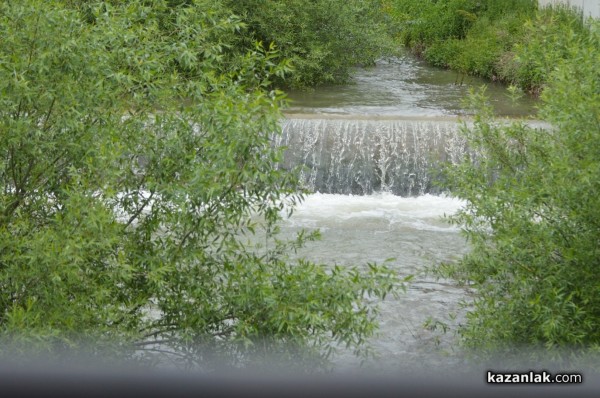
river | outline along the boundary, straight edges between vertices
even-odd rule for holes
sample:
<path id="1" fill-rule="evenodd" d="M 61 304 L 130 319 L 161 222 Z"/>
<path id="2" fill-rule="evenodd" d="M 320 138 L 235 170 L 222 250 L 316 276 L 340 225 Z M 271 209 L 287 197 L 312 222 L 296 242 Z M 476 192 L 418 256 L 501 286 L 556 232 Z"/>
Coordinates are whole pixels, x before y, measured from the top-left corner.
<path id="1" fill-rule="evenodd" d="M 453 118 L 459 115 L 469 114 L 464 102 L 471 90 L 477 90 L 485 84 L 489 100 L 498 115 L 513 117 L 525 117 L 536 113 L 537 100 L 525 95 L 514 102 L 503 85 L 475 77 L 462 76 L 453 71 L 430 67 L 423 61 L 406 54 L 400 58 L 378 62 L 375 67 L 355 69 L 352 84 L 337 86 L 325 86 L 310 90 L 287 92 L 292 104 L 287 112 L 294 115 L 303 114 L 330 116 L 352 116 L 362 118 Z"/>
<path id="2" fill-rule="evenodd" d="M 375 67 L 355 70 L 353 83 L 345 86 L 322 87 L 311 91 L 289 91 L 292 104 L 286 112 L 282 135 L 275 144 L 287 147 L 284 163 L 288 166 L 304 165 L 302 178 L 306 187 L 313 192 L 282 225 L 283 234 L 290 236 L 302 228 L 322 230 L 322 239 L 309 245 L 299 254 L 313 261 L 341 265 L 361 265 L 393 259 L 389 264 L 400 276 L 415 275 L 399 298 L 387 298 L 381 304 L 380 333 L 371 341 L 379 357 L 364 364 L 364 368 L 378 372 L 437 367 L 442 369 L 463 364 L 463 355 L 457 344 L 454 331 L 464 319 L 466 309 L 460 304 L 469 300 L 467 292 L 452 281 L 436 278 L 427 270 L 440 263 L 455 260 L 468 251 L 468 246 L 459 229 L 443 220 L 443 216 L 456 212 L 463 204 L 434 183 L 442 161 L 458 162 L 467 150 L 465 143 L 458 131 L 461 118 L 469 114 L 463 103 L 470 90 L 487 83 L 490 102 L 501 117 L 526 117 L 535 114 L 535 99 L 523 98 L 514 103 L 503 86 L 468 77 L 460 84 L 462 77 L 453 72 L 430 67 L 407 54 L 399 59 L 379 62 Z M 357 364 L 350 355 L 341 355 L 336 362 L 337 369 L 353 369 Z M 448 327 L 446 334 L 442 323 Z"/>

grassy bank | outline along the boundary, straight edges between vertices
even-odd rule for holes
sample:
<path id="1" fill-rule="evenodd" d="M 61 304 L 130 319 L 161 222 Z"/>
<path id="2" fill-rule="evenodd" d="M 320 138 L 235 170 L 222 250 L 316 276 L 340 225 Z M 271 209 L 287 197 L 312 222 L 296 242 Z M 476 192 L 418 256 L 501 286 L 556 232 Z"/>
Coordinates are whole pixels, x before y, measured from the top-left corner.
<path id="1" fill-rule="evenodd" d="M 585 22 L 577 10 L 565 7 L 539 8 L 536 0 L 509 0 L 500 2 L 491 0 L 454 0 L 446 1 L 388 0 L 384 8 L 390 18 L 393 34 L 397 41 L 433 65 L 452 69 L 464 74 L 474 75 L 514 85 L 534 95 L 540 95 L 554 66 L 562 60 L 570 57 L 570 49 L 575 45 L 573 37 L 588 34 Z"/>

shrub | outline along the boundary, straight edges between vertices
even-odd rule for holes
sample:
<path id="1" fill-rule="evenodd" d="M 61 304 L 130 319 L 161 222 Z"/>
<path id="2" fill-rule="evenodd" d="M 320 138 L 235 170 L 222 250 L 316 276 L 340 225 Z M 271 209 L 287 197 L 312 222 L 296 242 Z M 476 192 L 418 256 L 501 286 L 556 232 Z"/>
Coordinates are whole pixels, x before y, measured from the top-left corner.
<path id="1" fill-rule="evenodd" d="M 600 32 L 596 22 L 586 34 L 575 34 L 569 40 L 568 57 L 557 59 L 556 67 L 550 72 L 547 89 L 543 92 L 540 116 L 551 125 L 550 129 L 531 128 L 519 122 L 506 127 L 493 123 L 490 109 L 484 107 L 477 117 L 473 128 L 465 129 L 468 141 L 476 156 L 458 167 L 450 167 L 449 174 L 454 193 L 467 201 L 467 206 L 451 220 L 462 226 L 473 250 L 457 264 L 446 268 L 456 277 L 468 282 L 474 290 L 474 302 L 466 324 L 461 331 L 467 345 L 477 350 L 518 352 L 524 347 L 541 347 L 555 354 L 559 349 L 596 350 L 600 343 L 600 279 L 597 271 L 600 264 L 598 210 L 600 206 L 600 152 Z M 479 105 L 486 100 L 480 95 L 474 98 Z"/>
<path id="2" fill-rule="evenodd" d="M 379 0 L 320 0 L 307 2 L 303 0 L 280 0 L 274 1 L 252 0 L 245 1 L 227 0 L 226 5 L 247 23 L 251 41 L 261 41 L 266 45 L 274 43 L 281 52 L 282 56 L 292 61 L 295 70 L 291 77 L 277 83 L 294 87 L 304 87 L 322 84 L 336 84 L 349 82 L 351 67 L 372 65 L 380 57 L 393 53 L 386 30 Z"/>
<path id="3" fill-rule="evenodd" d="M 341 343 L 361 355 L 376 326 L 376 308 L 363 297 L 382 297 L 393 288 L 395 277 L 383 266 L 344 269 L 288 260 L 288 253 L 315 236 L 302 234 L 292 242 L 277 240 L 276 227 L 285 206 L 301 201 L 296 174 L 277 168 L 282 153 L 272 148 L 270 137 L 278 132 L 284 98 L 280 91 L 271 90 L 272 80 L 290 72 L 275 50 L 258 45 L 239 51 L 238 40 L 244 26 L 240 19 L 206 2 L 120 1 L 74 2 L 28 0 L 0 3 L 0 245 L 0 335 L 3 352 L 59 353 L 65 350 L 109 351 L 126 358 L 146 358 L 154 354 L 209 368 L 210 353 L 236 366 L 273 351 L 299 359 L 312 358 L 323 364 Z"/>
<path id="4" fill-rule="evenodd" d="M 555 6 L 540 10 L 535 19 L 527 22 L 525 31 L 523 36 L 514 47 L 516 70 L 513 81 L 526 91 L 539 94 L 548 80 L 549 76 L 561 60 L 569 56 L 571 48 L 576 47 L 580 36 L 588 34 L 579 12 L 567 7 Z"/>

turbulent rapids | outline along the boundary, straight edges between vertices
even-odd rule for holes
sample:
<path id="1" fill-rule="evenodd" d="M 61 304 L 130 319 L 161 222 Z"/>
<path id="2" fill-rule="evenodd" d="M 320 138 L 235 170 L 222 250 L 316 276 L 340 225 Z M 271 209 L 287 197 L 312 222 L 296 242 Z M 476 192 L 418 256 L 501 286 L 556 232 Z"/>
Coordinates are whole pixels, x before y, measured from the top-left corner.
<path id="1" fill-rule="evenodd" d="M 330 118 L 288 118 L 283 124 L 283 134 L 277 138 L 276 145 L 287 147 L 283 167 L 303 166 L 301 174 L 302 181 L 309 190 L 322 193 L 368 195 L 374 192 L 387 192 L 406 197 L 440 192 L 438 173 L 442 162 L 458 162 L 466 153 L 465 140 L 459 135 L 459 122 L 446 120 L 427 120 L 395 119 L 370 120 Z"/>

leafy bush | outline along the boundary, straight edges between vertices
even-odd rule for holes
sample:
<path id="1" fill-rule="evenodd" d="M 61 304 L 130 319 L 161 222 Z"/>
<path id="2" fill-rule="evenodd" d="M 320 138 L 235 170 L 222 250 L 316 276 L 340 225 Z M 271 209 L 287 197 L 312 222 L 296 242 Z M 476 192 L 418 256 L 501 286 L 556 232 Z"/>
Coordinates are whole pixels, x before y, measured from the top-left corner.
<path id="1" fill-rule="evenodd" d="M 286 254 L 313 237 L 300 234 L 295 242 L 278 241 L 276 227 L 284 207 L 301 201 L 296 175 L 276 167 L 282 154 L 270 146 L 271 135 L 279 132 L 280 108 L 285 101 L 281 92 L 270 89 L 273 79 L 289 74 L 289 66 L 274 49 L 260 46 L 240 50 L 239 41 L 245 24 L 227 11 L 207 2 L 131 1 L 127 2 L 26 0 L 0 3 L 0 291 L 0 334 L 4 351 L 59 352 L 64 349 L 108 350 L 125 357 L 146 357 L 153 353 L 207 366 L 208 351 L 233 363 L 248 361 L 248 355 L 273 351 L 326 360 L 340 343 L 363 354 L 366 340 L 375 330 L 376 307 L 364 300 L 365 295 L 381 298 L 392 289 L 395 279 L 386 267 L 370 266 L 367 270 L 331 268 L 302 261 L 291 263 Z"/>
<path id="2" fill-rule="evenodd" d="M 344 83 L 348 81 L 350 67 L 361 65 L 371 65 L 380 57 L 394 52 L 386 32 L 379 0 L 318 0 L 314 1 L 294 0 L 278 0 L 274 1 L 252 0 L 241 1 L 233 0 L 225 0 L 226 5 L 247 23 L 251 40 L 261 41 L 265 44 L 274 43 L 284 56 L 292 61 L 295 71 L 289 79 L 281 83 L 295 87 L 304 87 L 327 83 L 332 84 Z"/>
<path id="3" fill-rule="evenodd" d="M 413 47 L 421 45 L 427 46 L 437 41 L 454 38 L 459 39 L 464 38 L 470 27 L 477 18 L 475 12 L 480 8 L 478 3 L 468 0 L 455 0 L 440 2 L 432 0 L 426 1 L 402 0 L 388 0 L 385 9 L 392 18 L 394 23 L 399 25 L 398 29 L 401 40 L 406 46 Z"/>
<path id="4" fill-rule="evenodd" d="M 501 48 L 497 41 L 493 37 L 490 39 L 484 38 L 472 39 L 463 43 L 463 51 L 458 59 L 450 62 L 450 67 L 468 74 L 492 79 L 495 75 L 494 67 L 496 60 L 501 52 Z"/>
<path id="5" fill-rule="evenodd" d="M 433 43 L 423 51 L 423 58 L 427 60 L 431 65 L 444 68 L 450 68 L 450 62 L 454 61 L 454 56 L 463 52 L 464 50 L 464 44 L 461 40 L 455 39 L 449 39 L 451 40 L 440 41 Z"/>
<path id="6" fill-rule="evenodd" d="M 524 347 L 541 347 L 551 352 L 561 349 L 592 350 L 600 346 L 600 258 L 598 210 L 600 205 L 600 106 L 600 26 L 596 21 L 585 34 L 573 34 L 567 57 L 559 58 L 548 79 L 548 85 L 542 96 L 543 104 L 540 115 L 552 127 L 548 129 L 533 128 L 520 123 L 504 126 L 494 123 L 490 109 L 485 106 L 476 119 L 474 128 L 464 129 L 475 157 L 457 167 L 451 167 L 448 174 L 455 194 L 467 201 L 467 206 L 451 220 L 462 226 L 473 250 L 457 264 L 445 268 L 450 274 L 469 283 L 474 288 L 474 302 L 467 323 L 461 331 L 467 345 L 480 351 L 519 351 Z M 482 104 L 486 99 L 480 94 L 474 98 L 476 104 Z"/>
<path id="7" fill-rule="evenodd" d="M 548 80 L 549 76 L 561 60 L 569 57 L 570 49 L 577 46 L 579 36 L 587 34 L 587 30 L 579 12 L 565 6 L 555 6 L 541 9 L 535 19 L 526 23 L 526 29 L 522 37 L 514 48 L 515 56 L 513 60 L 516 72 L 512 79 L 512 83 L 518 85 L 525 90 L 539 94 Z"/>
<path id="8" fill-rule="evenodd" d="M 498 20 L 515 15 L 532 15 L 536 7 L 537 1 L 527 0 L 496 1 L 490 0 L 483 1 L 465 0 L 438 1 L 434 0 L 423 1 L 407 0 L 387 0 L 384 9 L 398 26 L 398 33 L 403 43 L 411 47 L 421 44 L 427 46 L 440 40 L 455 39 L 463 39 L 471 32 Z"/>

